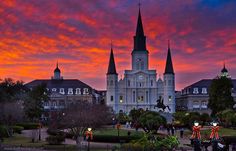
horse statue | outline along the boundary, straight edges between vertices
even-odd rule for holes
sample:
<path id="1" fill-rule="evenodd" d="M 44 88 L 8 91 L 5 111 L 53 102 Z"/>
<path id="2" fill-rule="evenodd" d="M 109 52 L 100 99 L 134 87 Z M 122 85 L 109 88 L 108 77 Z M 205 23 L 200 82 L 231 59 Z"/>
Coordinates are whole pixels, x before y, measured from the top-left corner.
<path id="1" fill-rule="evenodd" d="M 163 113 L 167 107 L 169 111 L 171 111 L 170 107 L 168 105 L 164 105 L 163 100 L 163 99 L 160 95 L 159 98 L 156 102 L 158 103 L 154 106 L 154 108 L 155 110 L 155 107 L 160 108 L 163 110 Z"/>

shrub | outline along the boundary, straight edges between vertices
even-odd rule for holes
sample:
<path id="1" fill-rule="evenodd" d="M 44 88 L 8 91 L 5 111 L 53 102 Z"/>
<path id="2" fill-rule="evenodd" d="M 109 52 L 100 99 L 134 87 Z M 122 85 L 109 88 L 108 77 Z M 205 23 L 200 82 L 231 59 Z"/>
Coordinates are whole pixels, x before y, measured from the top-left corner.
<path id="1" fill-rule="evenodd" d="M 9 137 L 8 131 L 6 127 L 7 126 L 0 125 L 0 133 L 1 137 Z"/>
<path id="2" fill-rule="evenodd" d="M 157 136 L 151 135 L 144 135 L 141 139 L 134 141 L 133 142 L 133 143 L 126 144 L 122 146 L 122 150 L 137 150 L 144 151 L 142 150 L 149 151 L 153 151 L 172 150 L 177 147 L 178 147 L 179 143 L 179 142 L 176 136 L 169 136 L 165 138 L 155 137 Z"/>
<path id="3" fill-rule="evenodd" d="M 94 135 L 93 138 L 93 140 L 91 141 L 96 142 L 103 142 L 116 143 L 120 143 L 121 140 L 123 143 L 131 142 L 129 141 L 134 140 L 140 139 L 140 136 L 121 136 L 117 137 L 119 136 L 109 135 Z"/>
<path id="4" fill-rule="evenodd" d="M 58 145 L 63 144 L 61 143 L 65 140 L 64 136 L 58 135 L 54 136 L 49 136 L 46 138 L 46 142 L 47 141 L 49 145 Z"/>
<path id="5" fill-rule="evenodd" d="M 19 123 L 17 124 L 16 125 L 16 126 L 20 126 L 24 128 L 24 130 L 37 129 L 39 128 L 39 123 Z"/>
<path id="6" fill-rule="evenodd" d="M 9 128 L 12 128 L 14 133 L 22 134 L 21 133 L 23 129 L 24 131 L 24 127 L 20 126 L 12 126 Z"/>
<path id="7" fill-rule="evenodd" d="M 65 136 L 67 138 L 73 138 L 74 135 L 70 133 L 61 131 L 58 129 L 48 129 L 47 132 L 49 135 L 53 135 L 54 136 L 58 135 Z"/>

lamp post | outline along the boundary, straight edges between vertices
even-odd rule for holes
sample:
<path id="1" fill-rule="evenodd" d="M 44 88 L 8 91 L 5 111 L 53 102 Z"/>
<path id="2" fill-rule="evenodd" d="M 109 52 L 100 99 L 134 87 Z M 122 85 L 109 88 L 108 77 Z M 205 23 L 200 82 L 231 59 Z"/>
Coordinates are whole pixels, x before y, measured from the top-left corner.
<path id="1" fill-rule="evenodd" d="M 86 132 L 86 138 L 88 142 L 88 146 L 87 151 L 90 151 L 90 140 L 92 140 L 93 139 L 92 128 L 88 128 Z"/>
<path id="2" fill-rule="evenodd" d="M 201 151 L 200 145 L 200 141 L 201 137 L 200 133 L 201 125 L 200 127 L 199 122 L 195 121 L 194 122 L 194 126 L 192 128 L 192 132 L 193 130 L 191 138 L 193 140 L 194 150 L 195 151 Z"/>
<path id="3" fill-rule="evenodd" d="M 119 138 L 119 132 L 121 125 L 119 122 L 116 126 L 117 128 L 118 136 Z"/>
<path id="4" fill-rule="evenodd" d="M 112 121 L 113 128 L 115 128 L 115 118 L 113 116 Z"/>
<path id="5" fill-rule="evenodd" d="M 40 120 L 39 122 L 39 127 L 38 125 L 39 129 L 39 138 L 38 138 L 40 142 L 41 140 L 41 129 L 42 125 Z"/>

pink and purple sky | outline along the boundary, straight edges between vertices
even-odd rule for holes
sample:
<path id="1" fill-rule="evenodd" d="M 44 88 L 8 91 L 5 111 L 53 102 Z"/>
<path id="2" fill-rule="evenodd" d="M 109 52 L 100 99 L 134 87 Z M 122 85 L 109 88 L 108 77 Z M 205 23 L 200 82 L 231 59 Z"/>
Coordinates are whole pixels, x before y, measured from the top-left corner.
<path id="1" fill-rule="evenodd" d="M 131 53 L 133 46 L 133 38 L 136 28 L 138 12 L 138 0 L 25 0 L 5 0 L 0 2 L 0 79 L 9 77 L 26 82 L 36 79 L 41 79 L 50 78 L 53 74 L 57 59 L 64 78 L 77 78 L 87 83 L 97 89 L 105 89 L 106 82 L 105 81 L 108 64 L 110 49 L 110 42 L 113 41 L 113 46 L 117 70 L 120 76 L 124 70 L 131 68 Z M 167 51 L 167 40 L 170 39 L 171 43 L 172 58 L 176 76 L 176 89 L 179 90 L 186 86 L 203 78 L 213 78 L 218 74 L 222 68 L 224 60 L 232 78 L 236 77 L 236 0 L 143 0 L 141 7 L 142 18 L 145 34 L 147 37 L 147 47 L 150 55 L 150 69 L 157 69 L 158 75 L 163 75 Z"/>

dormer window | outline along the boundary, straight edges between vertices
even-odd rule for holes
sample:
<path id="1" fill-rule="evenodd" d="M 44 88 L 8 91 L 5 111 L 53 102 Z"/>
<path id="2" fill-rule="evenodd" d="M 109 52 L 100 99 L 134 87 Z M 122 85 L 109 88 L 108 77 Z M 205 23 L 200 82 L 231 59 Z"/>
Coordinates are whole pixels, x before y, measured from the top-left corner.
<path id="1" fill-rule="evenodd" d="M 52 88 L 52 92 L 56 92 L 57 89 L 56 88 Z"/>
<path id="2" fill-rule="evenodd" d="M 198 93 L 198 88 L 194 88 L 193 90 L 193 94 L 198 94 L 199 92 Z"/>
<path id="3" fill-rule="evenodd" d="M 207 94 L 207 88 L 202 88 L 202 94 Z"/>
<path id="4" fill-rule="evenodd" d="M 64 89 L 65 88 L 60 88 L 60 92 L 61 94 L 65 94 Z"/>
<path id="5" fill-rule="evenodd" d="M 76 88 L 76 94 L 81 95 L 81 89 L 80 88 Z"/>
<path id="6" fill-rule="evenodd" d="M 88 88 L 84 88 L 83 90 L 83 94 L 86 94 L 84 95 L 89 94 Z"/>
<path id="7" fill-rule="evenodd" d="M 73 88 L 68 88 L 68 94 L 72 95 L 73 93 Z"/>

